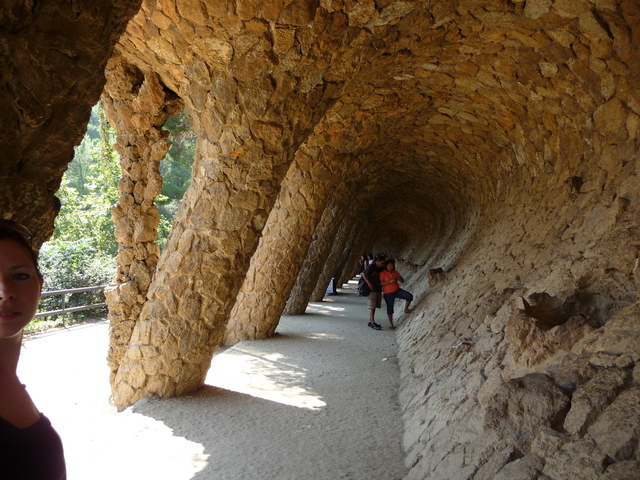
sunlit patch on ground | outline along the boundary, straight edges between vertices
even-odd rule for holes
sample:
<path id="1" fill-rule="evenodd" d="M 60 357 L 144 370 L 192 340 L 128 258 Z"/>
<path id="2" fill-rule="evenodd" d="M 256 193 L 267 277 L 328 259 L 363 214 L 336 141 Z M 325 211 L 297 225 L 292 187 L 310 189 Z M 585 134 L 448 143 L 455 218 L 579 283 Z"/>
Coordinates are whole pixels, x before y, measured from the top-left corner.
<path id="1" fill-rule="evenodd" d="M 336 316 L 338 312 L 345 312 L 345 308 L 328 305 L 324 301 L 322 304 L 318 303 L 310 303 L 306 310 L 307 313 L 320 314 L 334 316 Z"/>
<path id="2" fill-rule="evenodd" d="M 283 356 L 279 354 L 262 355 L 253 343 L 250 350 L 241 343 L 215 356 L 205 382 L 209 385 L 296 407 L 316 410 L 325 407 L 326 403 L 319 397 L 308 390 L 304 385 L 307 374 L 305 370 L 283 361 Z"/>
<path id="3" fill-rule="evenodd" d="M 208 465 L 208 456 L 203 445 L 174 434 L 173 430 L 160 421 L 135 412 L 135 407 L 118 414 L 108 402 L 110 392 L 108 381 L 109 370 L 104 359 L 108 346 L 108 323 L 82 326 L 60 331 L 26 342 L 21 355 L 19 374 L 39 409 L 48 416 L 63 440 L 69 479 L 120 480 L 152 478 L 156 479 L 189 480 Z"/>
<path id="4" fill-rule="evenodd" d="M 120 414 L 109 403 L 109 370 L 105 359 L 108 348 L 108 323 L 71 329 L 28 341 L 23 351 L 20 375 L 39 408 L 50 418 L 63 439 L 70 479 L 112 480 L 156 479 L 163 480 L 200 480 L 217 479 L 272 480 L 307 478 L 315 480 L 351 479 L 356 480 L 404 478 L 401 414 L 397 400 L 398 371 L 394 331 L 375 332 L 366 326 L 366 301 L 350 290 L 312 306 L 326 313 L 283 317 L 274 337 L 267 340 L 245 341 L 215 354 L 204 388 L 183 397 L 142 400 Z M 332 312 L 327 307 L 347 309 Z"/>

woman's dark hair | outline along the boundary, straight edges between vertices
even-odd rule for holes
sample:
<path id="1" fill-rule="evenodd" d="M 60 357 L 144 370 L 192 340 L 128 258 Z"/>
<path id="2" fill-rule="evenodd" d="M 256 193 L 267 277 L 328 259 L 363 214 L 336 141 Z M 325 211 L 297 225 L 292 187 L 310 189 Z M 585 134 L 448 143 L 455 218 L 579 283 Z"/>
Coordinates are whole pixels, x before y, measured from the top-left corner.
<path id="1" fill-rule="evenodd" d="M 13 240 L 24 248 L 33 262 L 33 263 L 39 275 L 40 273 L 38 259 L 38 254 L 33 250 L 31 240 L 31 234 L 27 228 L 20 224 L 14 221 L 0 219 L 0 240 L 6 239 Z"/>
<path id="2" fill-rule="evenodd" d="M 389 263 L 394 265 L 395 267 L 395 259 L 391 258 L 387 260 L 388 265 Z"/>

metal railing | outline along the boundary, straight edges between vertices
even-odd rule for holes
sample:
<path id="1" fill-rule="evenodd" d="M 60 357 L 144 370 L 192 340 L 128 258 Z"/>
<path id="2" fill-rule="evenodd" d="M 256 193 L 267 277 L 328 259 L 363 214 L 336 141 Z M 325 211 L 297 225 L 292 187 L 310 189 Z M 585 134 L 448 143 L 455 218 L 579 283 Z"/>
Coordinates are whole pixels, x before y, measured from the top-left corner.
<path id="1" fill-rule="evenodd" d="M 53 291 L 42 292 L 41 297 L 42 298 L 50 296 L 62 295 L 61 309 L 57 310 L 36 313 L 35 317 L 48 316 L 56 315 L 73 312 L 85 310 L 102 307 L 104 307 L 108 304 L 103 303 L 88 305 L 66 308 L 67 298 L 67 294 L 71 294 L 96 290 L 103 289 L 107 286 L 104 285 L 100 286 L 95 286 Z"/>

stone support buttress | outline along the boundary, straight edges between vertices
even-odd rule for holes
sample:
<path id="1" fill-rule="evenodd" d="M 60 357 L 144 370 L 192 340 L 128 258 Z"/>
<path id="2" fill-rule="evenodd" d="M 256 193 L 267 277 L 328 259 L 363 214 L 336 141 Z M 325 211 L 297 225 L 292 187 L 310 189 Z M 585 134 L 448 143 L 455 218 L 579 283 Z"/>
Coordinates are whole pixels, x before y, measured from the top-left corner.
<path id="1" fill-rule="evenodd" d="M 322 268 L 310 297 L 311 302 L 320 302 L 324 297 L 331 278 L 335 275 L 336 269 L 341 258 L 347 241 L 350 235 L 354 230 L 355 226 L 351 223 L 355 216 L 350 211 L 339 227 L 338 231 L 332 243 L 330 252 L 323 265 Z"/>
<path id="2" fill-rule="evenodd" d="M 341 286 L 351 278 L 350 274 L 354 264 L 357 262 L 359 254 L 354 253 L 359 249 L 357 247 L 359 243 L 362 232 L 361 225 L 355 224 L 348 238 L 339 261 L 334 272 L 333 277 L 335 277 L 337 285 Z"/>
<path id="3" fill-rule="evenodd" d="M 119 52 L 142 71 L 156 71 L 164 83 L 182 97 L 193 119 L 198 139 L 190 186 L 186 193 L 167 244 L 161 256 L 146 301 L 112 385 L 112 401 L 120 408 L 152 395 L 166 397 L 188 393 L 202 386 L 215 350 L 224 337 L 228 318 L 269 214 L 280 191 L 280 185 L 299 148 L 348 81 L 357 65 L 339 64 L 342 49 L 347 48 L 362 27 L 349 28 L 341 11 L 320 9 L 316 2 L 304 0 L 289 6 L 239 4 L 237 11 L 229 4 L 203 4 L 170 0 L 158 3 L 145 3 L 121 40 Z M 362 41 L 352 46 L 359 51 L 366 42 L 365 31 Z M 163 32 L 149 41 L 148 32 Z"/>
<path id="4" fill-rule="evenodd" d="M 345 212 L 338 200 L 333 199 L 323 213 L 320 221 L 313 235 L 307 254 L 304 259 L 298 276 L 287 301 L 283 314 L 290 315 L 300 315 L 304 314 L 314 287 L 325 260 L 330 251 L 333 240 Z"/>
<path id="5" fill-rule="evenodd" d="M 358 259 L 362 253 L 361 248 L 364 241 L 364 237 L 369 233 L 362 225 L 357 225 L 359 226 L 354 233 L 354 235 L 351 239 L 343 257 L 344 261 L 341 268 L 339 268 L 336 278 L 339 286 L 346 283 L 356 275 L 358 268 Z"/>
<path id="6" fill-rule="evenodd" d="M 112 381 L 126 351 L 136 322 L 142 309 L 161 252 L 156 241 L 159 216 L 154 200 L 160 194 L 162 183 L 159 167 L 170 146 L 167 137 L 169 132 L 162 130 L 162 126 L 170 116 L 178 114 L 184 106 L 182 100 L 161 84 L 156 74 L 143 75 L 136 67 L 127 64 L 120 59 L 114 58 L 109 63 L 109 81 L 105 88 L 105 112 L 118 133 L 115 147 L 120 156 L 122 175 L 119 185 L 120 198 L 112 209 L 116 238 L 119 244 L 116 278 L 105 290 L 109 310 L 110 330 L 110 344 L 108 359 Z"/>
<path id="7" fill-rule="evenodd" d="M 198 146 L 191 185 L 187 191 L 159 263 L 149 294 L 131 338 L 130 344 L 113 383 L 113 402 L 121 407 L 151 395 L 166 397 L 193 391 L 203 384 L 214 350 L 222 341 L 228 316 L 257 243 L 280 180 L 273 172 L 291 154 L 290 150 L 276 154 L 264 151 L 261 142 L 249 141 L 243 161 L 219 152 L 203 131 L 198 131 Z"/>
<path id="8" fill-rule="evenodd" d="M 277 201 L 269 217 L 258 247 L 251 260 L 251 264 L 230 316 L 224 345 L 230 345 L 246 339 L 265 338 L 273 334 L 278 324 L 282 312 L 308 249 L 313 234 L 336 180 L 336 175 L 329 170 L 332 166 L 321 150 L 303 148 L 297 155 L 284 181 Z"/>

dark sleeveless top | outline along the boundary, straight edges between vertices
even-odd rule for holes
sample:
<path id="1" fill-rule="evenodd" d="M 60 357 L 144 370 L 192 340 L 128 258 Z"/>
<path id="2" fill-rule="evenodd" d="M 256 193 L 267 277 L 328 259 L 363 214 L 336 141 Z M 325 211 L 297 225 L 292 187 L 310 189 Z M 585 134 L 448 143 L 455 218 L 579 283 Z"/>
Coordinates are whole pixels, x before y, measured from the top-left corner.
<path id="1" fill-rule="evenodd" d="M 18 428 L 0 417 L 0 479 L 5 480 L 66 480 L 66 470 L 62 443 L 59 436 L 45 416 L 41 415 L 40 419 L 30 427 L 24 428 Z"/>

